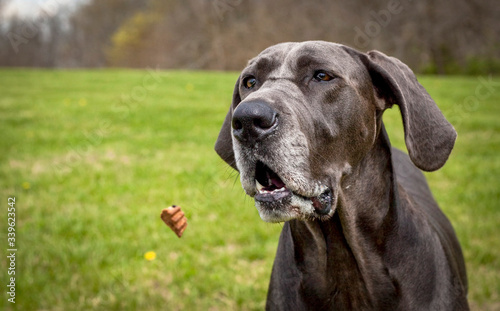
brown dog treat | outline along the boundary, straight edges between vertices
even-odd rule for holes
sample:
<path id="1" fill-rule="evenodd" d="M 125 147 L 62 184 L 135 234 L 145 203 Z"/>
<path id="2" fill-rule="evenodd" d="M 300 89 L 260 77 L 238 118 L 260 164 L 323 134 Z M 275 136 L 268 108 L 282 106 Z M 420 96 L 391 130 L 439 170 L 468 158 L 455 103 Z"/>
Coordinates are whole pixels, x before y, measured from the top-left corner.
<path id="1" fill-rule="evenodd" d="M 175 232 L 178 237 L 180 238 L 187 226 L 187 219 L 184 213 L 179 206 L 174 205 L 170 207 L 163 209 L 161 214 L 161 218 L 170 229 Z"/>

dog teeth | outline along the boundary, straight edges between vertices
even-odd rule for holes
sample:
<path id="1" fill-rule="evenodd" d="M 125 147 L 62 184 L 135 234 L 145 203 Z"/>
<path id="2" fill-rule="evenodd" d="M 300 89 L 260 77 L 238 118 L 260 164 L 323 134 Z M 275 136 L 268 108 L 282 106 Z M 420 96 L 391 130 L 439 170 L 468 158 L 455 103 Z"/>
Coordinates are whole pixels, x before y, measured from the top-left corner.
<path id="1" fill-rule="evenodd" d="M 278 192 L 282 192 L 286 190 L 286 188 L 284 185 L 282 188 L 276 189 L 271 191 L 263 189 L 266 188 L 260 184 L 257 180 L 255 180 L 255 184 L 258 192 L 261 193 L 267 193 Z"/>
<path id="2" fill-rule="evenodd" d="M 264 185 L 263 187 L 256 179 L 255 181 L 257 190 L 260 192 L 263 192 Z"/>

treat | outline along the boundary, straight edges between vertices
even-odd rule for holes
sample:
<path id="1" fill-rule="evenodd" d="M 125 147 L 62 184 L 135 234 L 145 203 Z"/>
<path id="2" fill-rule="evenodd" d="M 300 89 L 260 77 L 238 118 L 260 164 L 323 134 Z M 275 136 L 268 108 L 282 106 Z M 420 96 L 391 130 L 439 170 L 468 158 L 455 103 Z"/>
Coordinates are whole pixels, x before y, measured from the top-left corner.
<path id="1" fill-rule="evenodd" d="M 184 213 L 181 209 L 181 207 L 176 205 L 171 205 L 173 206 L 163 209 L 161 214 L 161 218 L 165 223 L 168 226 L 174 231 L 179 238 L 181 237 L 183 233 L 187 226 L 187 219 Z"/>

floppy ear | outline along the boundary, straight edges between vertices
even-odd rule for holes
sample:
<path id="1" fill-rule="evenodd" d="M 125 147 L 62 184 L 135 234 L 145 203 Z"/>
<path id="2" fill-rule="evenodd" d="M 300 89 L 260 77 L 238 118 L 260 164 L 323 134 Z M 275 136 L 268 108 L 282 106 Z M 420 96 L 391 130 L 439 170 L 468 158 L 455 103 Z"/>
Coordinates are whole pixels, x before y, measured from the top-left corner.
<path id="1" fill-rule="evenodd" d="M 234 87 L 232 103 L 224 121 L 216 142 L 215 145 L 215 150 L 220 157 L 227 163 L 237 171 L 233 148 L 231 131 L 232 129 L 232 117 L 234 109 L 239 103 L 241 100 L 239 93 L 239 86 L 240 78 L 238 78 Z"/>
<path id="2" fill-rule="evenodd" d="M 419 168 L 426 171 L 433 171 L 442 167 L 447 160 L 453 148 L 457 134 L 454 128 L 445 118 L 431 97 L 419 82 L 410 68 L 396 58 L 389 57 L 379 51 L 371 51 L 361 57 L 362 61 L 368 69 L 374 86 L 378 96 L 386 102 L 386 109 L 395 104 L 399 106 L 402 116 L 405 135 L 405 142 L 412 162 Z"/>

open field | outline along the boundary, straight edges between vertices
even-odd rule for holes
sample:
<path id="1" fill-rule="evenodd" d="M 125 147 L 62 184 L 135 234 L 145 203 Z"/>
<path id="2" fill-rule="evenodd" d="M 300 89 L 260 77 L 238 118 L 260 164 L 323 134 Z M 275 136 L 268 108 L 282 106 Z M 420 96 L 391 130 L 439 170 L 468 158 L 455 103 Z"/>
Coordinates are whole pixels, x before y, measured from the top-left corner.
<path id="1" fill-rule="evenodd" d="M 213 145 L 230 102 L 237 73 L 205 72 L 169 72 L 118 70 L 60 71 L 0 69 L 0 171 L 1 241 L 2 254 L 0 280 L 4 288 L 0 310 L 262 310 L 281 225 L 261 222 L 252 201 L 241 190 L 238 177 L 213 151 Z M 477 310 L 500 310 L 500 79 L 487 77 L 423 77 L 419 78 L 460 134 L 455 149 L 444 168 L 427 176 L 437 200 L 454 225 L 463 248 L 468 268 L 471 305 Z M 8 281 L 7 242 L 7 200 L 8 196 L 16 196 L 16 305 L 9 303 L 5 291 Z M 160 220 L 160 210 L 172 204 L 181 205 L 189 220 L 189 225 L 182 239 L 178 239 Z M 399 114 L 396 108 L 386 113 L 385 121 L 394 145 L 405 148 Z M 144 254 L 150 251 L 157 253 L 155 260 L 146 260 Z"/>

